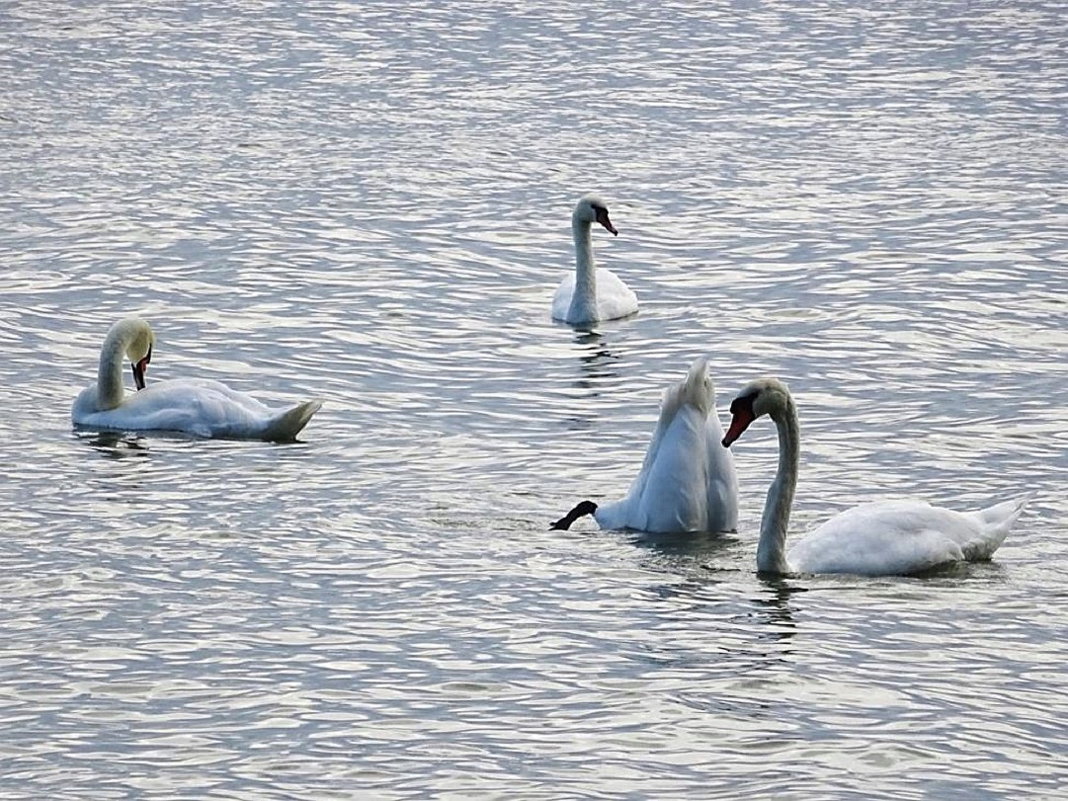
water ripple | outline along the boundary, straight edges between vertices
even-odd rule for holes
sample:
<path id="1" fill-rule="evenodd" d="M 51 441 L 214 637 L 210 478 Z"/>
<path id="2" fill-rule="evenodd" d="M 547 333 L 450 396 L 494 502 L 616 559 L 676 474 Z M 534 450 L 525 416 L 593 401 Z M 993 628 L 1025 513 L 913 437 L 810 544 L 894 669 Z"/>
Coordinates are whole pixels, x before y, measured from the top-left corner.
<path id="1" fill-rule="evenodd" d="M 7 729 L 0 794 L 12 799 L 540 798 L 1055 798 L 1066 777 L 1063 580 L 1068 579 L 1065 332 L 1064 53 L 1060 8 L 1050 3 L 857 6 L 832 0 L 739 7 L 673 1 L 604 9 L 520 3 L 424 6 L 191 2 L 178 8 L 45 2 L 13 8 L 0 36 L 6 101 L 0 111 L 1 376 L 8 391 L 3 441 L 0 707 Z M 738 535 L 677 538 L 545 529 L 578 498 L 617 498 L 637 472 L 662 389 L 702 353 L 711 357 L 721 410 L 750 377 L 773 372 L 789 380 L 801 409 L 804 450 L 795 519 L 799 533 L 844 507 L 891 493 L 963 508 L 1035 491 L 1029 510 L 993 563 L 963 566 L 923 579 L 799 578 L 767 583 L 754 576 L 755 531 L 776 455 L 771 427 L 754 427 L 736 454 L 743 493 Z M 106 326 L 129 312 L 148 316 L 157 332 L 153 377 L 209 376 L 278 403 L 316 396 L 326 402 L 296 445 L 70 432 L 70 400 L 91 379 Z M 619 237 L 595 235 L 596 257 L 635 287 L 643 306 L 636 318 L 577 329 L 548 320 L 550 294 L 572 264 L 569 210 L 588 188 L 608 195 Z"/>

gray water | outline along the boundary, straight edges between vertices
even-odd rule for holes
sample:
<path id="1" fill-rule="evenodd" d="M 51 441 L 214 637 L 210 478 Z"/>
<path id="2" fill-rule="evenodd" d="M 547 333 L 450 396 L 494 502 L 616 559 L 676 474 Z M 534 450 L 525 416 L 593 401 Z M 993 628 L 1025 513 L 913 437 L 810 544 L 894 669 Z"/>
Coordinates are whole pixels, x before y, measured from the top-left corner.
<path id="1" fill-rule="evenodd" d="M 873 799 L 1057 798 L 1068 779 L 1068 365 L 1066 359 L 1068 24 L 1058 2 L 748 3 L 286 3 L 206 1 L 179 4 L 8 3 L 0 12 L 0 510 L 0 797 L 7 799 Z M 794 534 L 857 502 L 904 494 L 962 510 L 1034 492 L 1029 508 L 994 560 L 917 578 L 798 577 L 766 581 L 754 574 L 758 519 L 776 458 L 774 429 L 762 420 L 735 446 L 742 496 L 738 534 L 676 538 L 546 527 L 578 500 L 621 497 L 640 463 L 662 388 L 709 353 L 722 411 L 749 379 L 770 372 L 789 381 L 801 409 L 803 441 Z M 106 327 L 131 312 L 150 319 L 158 336 L 150 378 L 211 376 L 276 404 L 321 396 L 326 404 L 293 446 L 72 432 L 70 401 L 91 380 Z M 640 315 L 580 331 L 548 319 L 551 292 L 572 264 L 569 210 L 591 188 L 607 196 L 619 237 L 595 233 L 595 253 L 639 294 Z"/>

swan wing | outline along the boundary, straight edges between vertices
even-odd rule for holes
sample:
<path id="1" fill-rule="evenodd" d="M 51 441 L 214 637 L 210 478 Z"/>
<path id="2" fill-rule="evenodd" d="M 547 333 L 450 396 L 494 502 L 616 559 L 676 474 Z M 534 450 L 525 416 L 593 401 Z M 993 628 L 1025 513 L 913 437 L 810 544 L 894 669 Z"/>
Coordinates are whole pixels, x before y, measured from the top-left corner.
<path id="1" fill-rule="evenodd" d="M 575 286 L 575 277 L 574 273 L 568 273 L 562 280 L 554 295 L 552 303 L 552 316 L 554 320 L 567 321 Z"/>
<path id="2" fill-rule="evenodd" d="M 596 271 L 596 297 L 597 319 L 602 320 L 616 319 L 632 315 L 638 311 L 638 301 L 634 292 L 617 276 L 609 270 L 599 267 Z M 576 279 L 574 273 L 570 273 L 563 278 L 554 295 L 552 303 L 552 315 L 554 319 L 571 323 L 594 322 L 589 320 L 569 320 Z"/>
<path id="3" fill-rule="evenodd" d="M 708 511 L 708 475 L 706 422 L 703 415 L 692 406 L 686 405 L 679 409 L 663 432 L 655 441 L 655 449 L 649 448 L 652 459 L 648 460 L 635 484 L 638 491 L 634 508 L 636 528 L 656 532 L 702 531 L 707 529 Z"/>
<path id="4" fill-rule="evenodd" d="M 704 422 L 693 419 L 699 413 L 692 406 L 683 407 L 694 414 L 680 414 L 680 408 L 671 404 L 671 389 L 664 391 L 660 417 L 644 456 L 642 466 L 623 499 L 597 508 L 595 519 L 602 528 L 611 529 L 627 528 L 644 531 L 664 532 L 700 529 L 698 518 L 703 518 L 704 498 L 704 470 L 698 467 L 703 460 L 703 443 L 696 433 Z"/>
<path id="5" fill-rule="evenodd" d="M 921 501 L 884 501 L 854 507 L 830 519 L 815 529 L 789 551 L 788 560 L 796 571 L 820 573 L 852 573 L 868 575 L 898 575 L 920 572 L 944 563 L 966 559 L 976 549 L 968 544 L 983 538 L 975 515 L 932 506 Z"/>
<path id="6" fill-rule="evenodd" d="M 155 383 L 145 389 L 126 396 L 122 404 L 113 409 L 81 416 L 75 423 L 83 426 L 124 430 L 157 430 L 183 432 L 204 437 L 249 438 L 288 438 L 271 436 L 276 430 L 279 417 L 293 411 L 272 409 L 250 395 L 233 390 L 220 382 L 209 379 L 181 379 Z M 304 424 L 320 404 L 313 401 L 314 408 L 304 416 Z"/>
<path id="7" fill-rule="evenodd" d="M 702 412 L 688 404 L 679 409 L 657 443 L 654 457 L 643 469 L 643 473 L 634 484 L 641 489 L 634 502 L 636 527 L 655 532 L 718 531 L 734 530 L 737 524 L 737 482 L 730 453 L 721 445 L 722 431 Z"/>
<path id="8" fill-rule="evenodd" d="M 712 413 L 707 417 L 705 429 L 707 475 L 706 479 L 708 516 L 705 527 L 710 531 L 733 531 L 737 530 L 738 506 L 738 482 L 731 451 L 722 445 L 724 434 L 713 400 Z"/>
<path id="9" fill-rule="evenodd" d="M 603 320 L 616 319 L 632 315 L 638 311 L 638 301 L 634 292 L 617 276 L 608 269 L 598 268 L 596 272 L 597 290 L 597 306 L 599 318 Z"/>

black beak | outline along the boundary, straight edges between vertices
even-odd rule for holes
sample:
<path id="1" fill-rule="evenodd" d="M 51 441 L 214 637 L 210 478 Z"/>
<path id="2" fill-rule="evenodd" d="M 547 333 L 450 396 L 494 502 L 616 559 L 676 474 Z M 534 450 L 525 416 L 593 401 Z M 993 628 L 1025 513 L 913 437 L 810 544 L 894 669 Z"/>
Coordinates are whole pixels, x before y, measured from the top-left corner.
<path id="1" fill-rule="evenodd" d="M 595 215 L 597 222 L 614 235 L 618 234 L 617 230 L 611 222 L 609 216 L 607 209 L 603 207 L 595 207 Z"/>
<path id="2" fill-rule="evenodd" d="M 146 384 L 145 379 L 145 374 L 151 360 L 152 348 L 150 344 L 148 352 L 142 359 L 132 365 L 132 370 L 135 383 L 137 390 L 141 390 L 145 388 Z"/>

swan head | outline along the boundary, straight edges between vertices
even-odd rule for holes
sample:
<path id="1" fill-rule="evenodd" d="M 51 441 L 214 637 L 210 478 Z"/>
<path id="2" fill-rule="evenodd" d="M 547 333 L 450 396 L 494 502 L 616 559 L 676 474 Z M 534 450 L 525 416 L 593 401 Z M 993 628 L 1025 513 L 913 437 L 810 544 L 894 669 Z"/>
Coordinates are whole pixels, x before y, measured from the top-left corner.
<path id="1" fill-rule="evenodd" d="M 619 233 L 611 222 L 606 202 L 598 195 L 591 193 L 580 198 L 573 212 L 573 223 L 579 223 L 589 225 L 595 222 L 601 225 L 615 236 Z"/>
<path id="2" fill-rule="evenodd" d="M 151 360 L 154 338 L 154 334 L 148 323 L 141 318 L 131 317 L 122 320 L 115 324 L 109 332 L 108 339 L 124 351 L 126 357 L 130 360 L 135 383 L 138 390 L 145 388 L 145 374 Z"/>
<path id="3" fill-rule="evenodd" d="M 740 391 L 729 407 L 732 417 L 730 426 L 722 441 L 723 447 L 728 447 L 739 438 L 754 420 L 766 414 L 777 420 L 792 402 L 787 384 L 774 377 L 766 377 L 753 381 Z"/>

